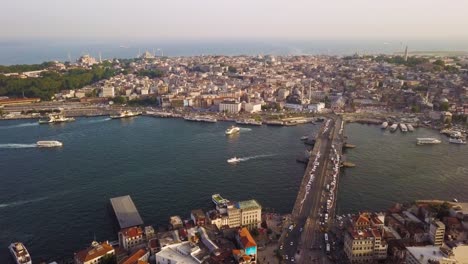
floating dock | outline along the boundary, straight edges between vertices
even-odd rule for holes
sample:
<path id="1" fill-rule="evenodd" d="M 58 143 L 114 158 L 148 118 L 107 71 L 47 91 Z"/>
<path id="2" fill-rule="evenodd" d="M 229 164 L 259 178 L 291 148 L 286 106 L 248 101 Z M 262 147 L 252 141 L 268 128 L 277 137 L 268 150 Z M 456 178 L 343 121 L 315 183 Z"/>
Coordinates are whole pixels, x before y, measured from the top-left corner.
<path id="1" fill-rule="evenodd" d="M 143 221 L 136 208 L 130 196 L 126 194 L 126 196 L 111 198 L 110 201 L 116 217 L 120 227 L 122 229 L 135 226 L 139 226 L 143 225 Z"/>

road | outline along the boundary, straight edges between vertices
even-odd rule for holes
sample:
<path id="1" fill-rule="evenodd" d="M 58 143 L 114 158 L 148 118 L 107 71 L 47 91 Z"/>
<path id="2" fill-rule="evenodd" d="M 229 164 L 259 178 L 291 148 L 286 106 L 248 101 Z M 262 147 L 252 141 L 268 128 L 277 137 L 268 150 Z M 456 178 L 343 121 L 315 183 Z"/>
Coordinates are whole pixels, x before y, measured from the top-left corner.
<path id="1" fill-rule="evenodd" d="M 330 160 L 332 152 L 332 146 L 342 133 L 339 133 L 342 123 L 340 118 L 327 120 L 317 134 L 315 145 L 303 179 L 300 187 L 291 218 L 292 230 L 286 230 L 283 239 L 282 245 L 279 250 L 284 257 L 284 262 L 289 263 L 331 263 L 325 251 L 324 236 L 323 231 L 327 229 L 327 224 L 332 218 L 331 210 L 329 211 L 330 215 L 325 221 L 326 200 L 327 202 L 326 188 L 332 168 L 333 164 Z"/>

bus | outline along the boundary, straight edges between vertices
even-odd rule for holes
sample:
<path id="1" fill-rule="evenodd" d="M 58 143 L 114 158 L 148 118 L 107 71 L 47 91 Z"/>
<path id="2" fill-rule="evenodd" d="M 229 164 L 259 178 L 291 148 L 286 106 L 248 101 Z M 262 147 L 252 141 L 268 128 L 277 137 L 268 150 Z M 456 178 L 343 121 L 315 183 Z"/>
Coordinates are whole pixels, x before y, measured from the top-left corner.
<path id="1" fill-rule="evenodd" d="M 326 253 L 329 254 L 330 252 L 330 245 L 328 242 L 326 245 Z"/>

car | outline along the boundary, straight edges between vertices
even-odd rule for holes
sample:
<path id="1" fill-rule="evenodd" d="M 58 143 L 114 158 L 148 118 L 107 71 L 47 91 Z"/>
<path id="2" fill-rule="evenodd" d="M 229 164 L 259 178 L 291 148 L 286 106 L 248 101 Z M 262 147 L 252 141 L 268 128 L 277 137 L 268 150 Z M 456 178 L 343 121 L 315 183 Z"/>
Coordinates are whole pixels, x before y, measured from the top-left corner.
<path id="1" fill-rule="evenodd" d="M 283 245 L 280 245 L 280 250 L 284 249 L 283 248 Z"/>
<path id="2" fill-rule="evenodd" d="M 291 259 L 291 262 L 294 262 L 295 260 L 293 256 Z"/>
<path id="3" fill-rule="evenodd" d="M 294 242 L 292 241 L 291 240 L 290 245 L 293 246 Z"/>
<path id="4" fill-rule="evenodd" d="M 300 232 L 304 231 L 303 230 L 302 226 L 300 229 Z"/>
<path id="5" fill-rule="evenodd" d="M 285 259 L 288 260 L 288 255 L 285 255 Z"/>

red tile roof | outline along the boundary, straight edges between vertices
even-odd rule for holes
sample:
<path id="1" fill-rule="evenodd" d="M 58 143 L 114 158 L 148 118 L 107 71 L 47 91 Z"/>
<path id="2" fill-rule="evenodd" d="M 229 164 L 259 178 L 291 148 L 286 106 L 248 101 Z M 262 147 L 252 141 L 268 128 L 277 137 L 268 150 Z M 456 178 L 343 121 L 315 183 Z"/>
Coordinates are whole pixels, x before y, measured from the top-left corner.
<path id="1" fill-rule="evenodd" d="M 145 255 L 147 253 L 146 250 L 142 249 L 141 249 L 137 251 L 127 259 L 124 261 L 120 263 L 122 264 L 140 264 L 139 259 Z"/>
<path id="2" fill-rule="evenodd" d="M 252 237 L 250 233 L 247 228 L 246 229 L 245 227 L 240 230 L 239 229 L 239 233 L 240 239 L 245 249 L 246 248 L 253 247 L 257 246 L 255 241 Z"/>
<path id="3" fill-rule="evenodd" d="M 101 257 L 114 251 L 114 248 L 107 242 L 103 242 L 103 243 L 92 246 L 75 254 L 75 258 L 79 260 L 81 262 L 85 262 Z"/>

